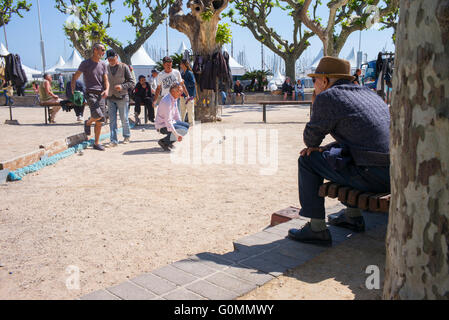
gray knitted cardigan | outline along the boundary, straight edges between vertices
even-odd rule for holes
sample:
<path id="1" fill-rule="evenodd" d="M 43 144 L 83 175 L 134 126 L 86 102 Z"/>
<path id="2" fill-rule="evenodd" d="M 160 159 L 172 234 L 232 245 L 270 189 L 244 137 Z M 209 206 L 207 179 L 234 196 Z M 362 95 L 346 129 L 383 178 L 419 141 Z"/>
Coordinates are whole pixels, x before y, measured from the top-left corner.
<path id="1" fill-rule="evenodd" d="M 389 138 L 390 116 L 388 107 L 382 99 L 373 91 L 365 87 L 354 84 L 347 80 L 340 79 L 332 87 L 318 95 L 313 105 L 310 120 L 306 125 L 303 135 L 306 147 L 318 147 L 326 135 L 330 134 L 340 145 L 348 149 L 357 166 L 389 166 Z"/>

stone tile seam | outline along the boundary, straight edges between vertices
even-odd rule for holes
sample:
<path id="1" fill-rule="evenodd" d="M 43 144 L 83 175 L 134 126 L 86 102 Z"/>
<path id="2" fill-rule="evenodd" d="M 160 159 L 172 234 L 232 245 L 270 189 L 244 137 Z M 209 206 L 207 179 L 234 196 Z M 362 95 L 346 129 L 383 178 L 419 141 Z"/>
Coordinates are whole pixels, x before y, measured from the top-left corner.
<path id="1" fill-rule="evenodd" d="M 107 291 L 107 292 L 115 297 L 116 297 L 121 300 L 125 300 L 124 299 L 118 296 L 112 292 L 108 290 L 108 288 L 103 289 L 106 291 Z"/>
<path id="2" fill-rule="evenodd" d="M 128 280 L 117 285 L 119 285 L 125 283 L 128 281 L 132 283 L 134 285 L 146 291 L 155 295 L 155 298 L 152 299 L 154 299 L 160 296 L 160 295 L 147 288 L 144 287 L 133 281 L 131 280 L 133 279 L 128 279 Z M 151 275 L 166 281 L 173 285 L 178 286 L 174 283 L 173 283 L 167 279 L 159 277 L 159 276 L 150 272 Z M 141 276 L 149 273 L 145 273 L 140 275 L 138 276 Z M 176 290 L 176 289 L 177 288 L 173 289 Z"/>

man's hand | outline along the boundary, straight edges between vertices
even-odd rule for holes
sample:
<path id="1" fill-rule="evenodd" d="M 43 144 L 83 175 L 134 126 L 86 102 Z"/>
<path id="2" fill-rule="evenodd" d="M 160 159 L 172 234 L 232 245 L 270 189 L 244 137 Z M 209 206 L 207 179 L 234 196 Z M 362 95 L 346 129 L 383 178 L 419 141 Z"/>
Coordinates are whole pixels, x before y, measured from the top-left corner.
<path id="1" fill-rule="evenodd" d="M 314 89 L 313 94 L 311 99 L 312 103 L 313 104 L 316 98 L 316 93 Z"/>
<path id="2" fill-rule="evenodd" d="M 104 90 L 101 94 L 102 98 L 105 99 L 108 97 L 108 90 Z"/>
<path id="3" fill-rule="evenodd" d="M 122 86 L 118 84 L 119 85 L 117 85 L 113 88 L 117 91 L 121 91 L 122 90 Z"/>
<path id="4" fill-rule="evenodd" d="M 310 156 L 311 152 L 316 151 L 321 152 L 325 149 L 324 148 L 318 147 L 308 147 L 310 148 L 305 148 L 300 152 L 300 156 L 306 156 L 304 155 Z"/>

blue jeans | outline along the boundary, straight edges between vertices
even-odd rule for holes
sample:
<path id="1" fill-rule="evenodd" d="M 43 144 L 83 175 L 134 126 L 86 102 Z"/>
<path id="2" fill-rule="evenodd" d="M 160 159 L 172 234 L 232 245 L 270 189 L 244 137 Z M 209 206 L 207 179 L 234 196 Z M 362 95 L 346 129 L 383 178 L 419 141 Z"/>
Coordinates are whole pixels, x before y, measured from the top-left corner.
<path id="1" fill-rule="evenodd" d="M 225 91 L 221 91 L 220 94 L 221 92 L 222 104 L 223 105 L 227 104 L 226 103 L 227 96 Z"/>
<path id="2" fill-rule="evenodd" d="M 113 143 L 118 143 L 117 132 L 118 134 L 117 119 L 117 111 L 118 111 L 121 121 L 123 129 L 123 138 L 130 138 L 130 130 L 128 117 L 129 111 L 128 104 L 128 100 L 126 99 L 117 100 L 113 99 L 108 99 L 107 102 L 109 110 L 110 130 L 110 141 Z"/>
<path id="3" fill-rule="evenodd" d="M 0 96 L 3 95 L 5 96 L 5 105 L 9 105 L 10 104 L 12 105 L 14 102 L 11 97 L 10 98 L 7 94 L 7 90 L 2 90 L 4 91 L 0 91 Z"/>
<path id="4" fill-rule="evenodd" d="M 187 133 L 190 126 L 188 122 L 178 121 L 173 125 L 178 134 L 182 135 L 180 136 L 185 136 Z M 168 135 L 162 139 L 161 140 L 167 145 L 169 145 L 174 142 L 177 141 L 176 137 L 173 133 L 168 131 L 167 128 L 160 128 L 160 133 Z"/>
<path id="5" fill-rule="evenodd" d="M 390 180 L 389 167 L 357 166 L 354 164 L 349 164 L 340 170 L 336 170 L 331 167 L 326 159 L 326 154 L 316 151 L 307 156 L 300 156 L 298 160 L 298 172 L 299 198 L 301 206 L 300 215 L 305 217 L 319 219 L 324 219 L 325 215 L 324 198 L 318 195 L 319 189 L 323 182 L 324 178 L 333 182 L 360 190 L 365 192 L 384 193 L 390 192 Z"/>
<path id="6" fill-rule="evenodd" d="M 302 99 L 303 102 L 304 100 L 304 92 L 300 91 L 301 92 L 296 92 L 295 96 L 295 100 L 299 100 L 299 95 L 301 95 Z"/>

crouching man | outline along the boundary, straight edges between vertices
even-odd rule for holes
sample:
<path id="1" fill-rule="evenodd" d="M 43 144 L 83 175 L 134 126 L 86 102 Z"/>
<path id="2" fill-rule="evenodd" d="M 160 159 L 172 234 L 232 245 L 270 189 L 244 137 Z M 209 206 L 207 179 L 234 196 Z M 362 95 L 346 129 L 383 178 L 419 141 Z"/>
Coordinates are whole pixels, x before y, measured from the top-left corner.
<path id="1" fill-rule="evenodd" d="M 301 206 L 300 215 L 312 219 L 302 228 L 288 230 L 289 237 L 301 242 L 331 245 L 332 239 L 325 222 L 325 214 L 324 199 L 317 194 L 324 179 L 366 192 L 382 193 L 390 191 L 389 158 L 389 137 L 390 115 L 388 107 L 376 93 L 367 88 L 354 84 L 354 77 L 350 75 L 350 65 L 348 61 L 331 57 L 323 57 L 314 74 L 309 74 L 313 79 L 316 97 L 311 112 L 310 120 L 306 125 L 303 135 L 306 148 L 301 151 L 298 163 L 299 198 Z M 340 212 L 337 216 L 329 220 L 329 224 L 347 228 L 357 232 L 364 231 L 365 226 L 361 210 L 348 207 Z M 329 146 L 320 147 L 321 143 L 328 133 L 337 141 Z"/>
<path id="2" fill-rule="evenodd" d="M 178 100 L 183 92 L 182 84 L 178 83 L 171 84 L 171 86 L 168 94 L 160 101 L 155 121 L 155 127 L 161 134 L 165 134 L 166 136 L 158 141 L 158 144 L 162 147 L 164 151 L 168 151 L 174 148 L 174 141 L 182 141 L 182 137 L 187 134 L 189 128 L 189 124 L 181 121 L 178 109 Z"/>

